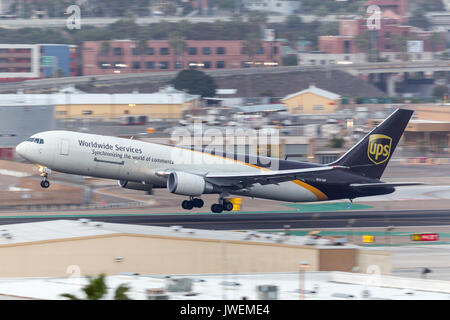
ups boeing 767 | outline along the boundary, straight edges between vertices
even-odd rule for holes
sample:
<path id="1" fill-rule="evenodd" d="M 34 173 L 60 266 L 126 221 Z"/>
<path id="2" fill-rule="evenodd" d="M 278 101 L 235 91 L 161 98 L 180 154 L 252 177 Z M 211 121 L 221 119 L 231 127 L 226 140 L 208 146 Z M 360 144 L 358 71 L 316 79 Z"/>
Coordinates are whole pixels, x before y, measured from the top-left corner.
<path id="1" fill-rule="evenodd" d="M 409 185 L 416 183 L 386 183 L 380 179 L 414 111 L 402 109 L 398 109 L 336 161 L 326 165 L 236 154 L 218 154 L 190 148 L 184 148 L 115 137 L 66 131 L 47 131 L 36 134 L 18 145 L 16 149 L 17 153 L 29 161 L 41 166 L 43 179 L 40 184 L 44 189 L 49 187 L 48 175 L 52 170 L 72 174 L 112 179 L 118 180 L 120 187 L 151 192 L 152 188 L 167 188 L 169 192 L 189 197 L 181 203 L 184 209 L 201 208 L 204 204 L 201 194 L 218 194 L 220 200 L 211 206 L 211 210 L 216 213 L 232 210 L 233 206 L 227 199 L 232 195 L 236 195 L 291 202 L 308 202 L 355 198 L 393 193 L 396 186 Z M 275 160 L 278 166 L 274 169 L 271 165 Z"/>

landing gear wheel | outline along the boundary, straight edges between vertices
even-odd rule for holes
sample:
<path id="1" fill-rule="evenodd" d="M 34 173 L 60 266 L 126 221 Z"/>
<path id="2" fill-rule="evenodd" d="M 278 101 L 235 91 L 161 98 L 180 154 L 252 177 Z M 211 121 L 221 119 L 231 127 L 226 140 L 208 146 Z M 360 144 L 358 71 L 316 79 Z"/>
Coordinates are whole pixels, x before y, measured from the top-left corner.
<path id="1" fill-rule="evenodd" d="M 51 183 L 47 180 L 42 180 L 40 184 L 42 188 L 49 188 L 50 184 Z"/>
<path id="2" fill-rule="evenodd" d="M 211 207 L 211 211 L 215 213 L 221 213 L 223 210 L 224 209 L 222 205 L 220 204 L 213 204 Z"/>
<path id="3" fill-rule="evenodd" d="M 233 204 L 230 202 L 229 201 L 225 201 L 223 204 L 223 209 L 227 211 L 232 211 L 233 209 Z"/>
<path id="4" fill-rule="evenodd" d="M 194 206 L 193 201 L 184 200 L 182 203 L 182 208 L 187 210 L 191 210 Z"/>
<path id="5" fill-rule="evenodd" d="M 204 204 L 204 201 L 202 199 L 198 198 L 195 198 L 191 201 L 193 202 L 193 206 L 197 208 L 202 208 Z"/>

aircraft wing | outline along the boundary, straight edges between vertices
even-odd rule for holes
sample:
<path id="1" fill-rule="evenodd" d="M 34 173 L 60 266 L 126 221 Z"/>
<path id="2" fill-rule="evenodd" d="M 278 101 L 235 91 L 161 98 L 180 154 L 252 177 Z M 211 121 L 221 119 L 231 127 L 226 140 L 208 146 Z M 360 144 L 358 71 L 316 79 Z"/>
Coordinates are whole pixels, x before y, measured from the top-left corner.
<path id="1" fill-rule="evenodd" d="M 253 173 L 233 172 L 227 173 L 216 173 L 212 172 L 208 173 L 204 176 L 206 181 L 219 186 L 231 186 L 246 187 L 258 183 L 262 185 L 272 184 L 304 178 L 306 176 L 311 173 L 334 170 L 344 167 L 336 166 L 326 166 L 322 167 L 315 167 L 311 168 L 273 171 L 265 171 L 261 170 Z"/>

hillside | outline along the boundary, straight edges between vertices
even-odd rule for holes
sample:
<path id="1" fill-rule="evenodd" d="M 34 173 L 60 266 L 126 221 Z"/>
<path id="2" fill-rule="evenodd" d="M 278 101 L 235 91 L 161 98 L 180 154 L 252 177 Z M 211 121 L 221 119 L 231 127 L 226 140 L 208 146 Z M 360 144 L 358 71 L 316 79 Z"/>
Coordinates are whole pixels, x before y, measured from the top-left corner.
<path id="1" fill-rule="evenodd" d="M 215 80 L 219 89 L 237 89 L 237 93 L 227 97 L 253 97 L 265 95 L 276 97 L 281 97 L 308 88 L 311 83 L 320 88 L 348 97 L 386 97 L 386 94 L 373 85 L 345 72 L 338 71 L 302 72 L 280 73 L 253 75 L 240 75 L 224 77 L 216 77 Z M 134 90 L 144 93 L 156 92 L 159 88 L 168 84 L 168 82 L 148 82 L 144 83 L 140 83 L 111 86 L 100 86 L 81 85 L 77 86 L 80 90 L 93 93 L 122 93 L 131 92 Z"/>

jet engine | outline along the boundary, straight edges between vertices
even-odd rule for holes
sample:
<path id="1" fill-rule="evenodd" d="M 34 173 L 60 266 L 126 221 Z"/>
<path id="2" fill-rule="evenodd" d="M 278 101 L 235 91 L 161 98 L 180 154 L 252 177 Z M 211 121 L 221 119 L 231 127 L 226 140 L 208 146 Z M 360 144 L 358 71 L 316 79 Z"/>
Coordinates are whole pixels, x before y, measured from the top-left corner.
<path id="1" fill-rule="evenodd" d="M 175 194 L 193 196 L 198 196 L 205 193 L 214 193 L 214 186 L 210 183 L 205 181 L 203 177 L 193 174 L 182 172 L 171 172 L 167 180 L 167 187 L 170 192 Z"/>

